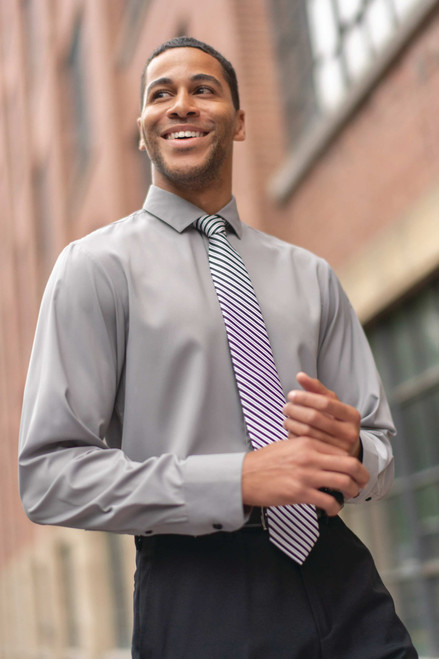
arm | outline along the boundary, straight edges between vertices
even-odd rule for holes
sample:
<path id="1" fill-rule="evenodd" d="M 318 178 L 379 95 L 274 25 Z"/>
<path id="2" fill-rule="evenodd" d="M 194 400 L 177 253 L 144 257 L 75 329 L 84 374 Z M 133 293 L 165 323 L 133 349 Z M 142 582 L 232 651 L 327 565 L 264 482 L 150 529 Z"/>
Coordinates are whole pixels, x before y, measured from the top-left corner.
<path id="1" fill-rule="evenodd" d="M 346 455 L 345 451 L 335 446 L 309 437 L 304 436 L 274 443 L 264 448 L 248 453 L 245 457 L 243 465 L 242 491 L 244 504 L 258 506 L 282 505 L 300 503 L 312 504 L 326 511 L 328 515 L 336 515 L 341 508 L 332 496 L 321 491 L 323 487 L 343 492 L 349 498 L 358 495 L 359 490 L 366 485 L 369 477 L 366 469 L 356 458 Z"/>
<path id="2" fill-rule="evenodd" d="M 240 502 L 240 477 L 243 454 L 203 455 L 180 458 L 170 452 L 141 461 L 129 459 L 120 447 L 123 406 L 119 400 L 125 364 L 125 346 L 128 339 L 129 319 L 124 276 L 114 259 L 104 267 L 93 260 L 77 243 L 64 250 L 54 269 L 43 299 L 25 391 L 21 424 L 19 465 L 21 497 L 28 516 L 35 522 L 126 533 L 164 532 L 197 534 L 213 532 L 213 524 L 221 524 L 227 531 L 237 528 L 244 522 Z"/>
<path id="3" fill-rule="evenodd" d="M 356 497 L 346 497 L 346 503 L 360 503 L 371 500 L 378 500 L 389 492 L 393 482 L 394 468 L 391 440 L 395 433 L 395 429 L 381 381 L 375 365 L 374 359 L 362 327 L 334 272 L 329 267 L 324 280 L 323 307 L 320 334 L 320 341 L 316 373 L 311 375 L 318 378 L 325 388 L 346 405 L 358 411 L 361 417 L 359 430 L 362 452 L 362 462 L 370 476 L 369 481 Z"/>
<path id="4" fill-rule="evenodd" d="M 393 462 L 390 440 L 394 430 L 387 404 L 364 333 L 348 301 L 331 270 L 326 268 L 328 275 L 322 282 L 322 309 L 319 350 L 316 359 L 316 372 L 327 385 L 302 373 L 298 375 L 299 384 L 306 390 L 290 392 L 285 410 L 288 417 L 284 426 L 289 430 L 291 440 L 272 446 L 273 455 L 248 456 L 244 462 L 243 485 L 244 502 L 249 503 L 256 497 L 253 485 L 258 488 L 259 498 L 258 505 L 269 505 L 269 499 L 276 499 L 278 503 L 312 503 L 332 514 L 338 512 L 339 507 L 331 496 L 318 491 L 321 486 L 343 492 L 346 500 L 354 503 L 382 497 L 390 488 L 393 477 Z M 263 478 L 257 481 L 253 473 L 258 468 L 263 473 L 265 458 L 268 464 Z M 280 458 L 277 466 L 273 458 Z M 363 465 L 358 460 L 361 452 Z"/>

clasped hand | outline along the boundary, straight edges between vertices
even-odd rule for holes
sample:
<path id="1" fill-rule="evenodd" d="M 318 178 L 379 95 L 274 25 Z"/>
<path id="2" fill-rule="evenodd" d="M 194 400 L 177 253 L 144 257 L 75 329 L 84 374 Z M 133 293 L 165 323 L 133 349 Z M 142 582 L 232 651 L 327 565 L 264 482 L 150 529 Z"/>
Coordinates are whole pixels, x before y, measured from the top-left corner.
<path id="1" fill-rule="evenodd" d="M 340 506 L 331 495 L 320 491 L 323 487 L 342 492 L 346 500 L 356 496 L 369 480 L 369 474 L 358 458 L 361 447 L 359 434 L 361 418 L 360 414 L 355 408 L 340 401 L 335 393 L 326 388 L 319 380 L 310 377 L 304 373 L 298 373 L 297 380 L 304 390 L 294 390 L 288 394 L 284 412 L 286 416 L 284 426 L 288 431 L 288 440 L 273 443 L 265 447 L 246 454 L 243 465 L 242 484 L 243 501 L 245 505 L 264 506 L 303 503 L 313 504 L 331 516 L 339 512 Z"/>

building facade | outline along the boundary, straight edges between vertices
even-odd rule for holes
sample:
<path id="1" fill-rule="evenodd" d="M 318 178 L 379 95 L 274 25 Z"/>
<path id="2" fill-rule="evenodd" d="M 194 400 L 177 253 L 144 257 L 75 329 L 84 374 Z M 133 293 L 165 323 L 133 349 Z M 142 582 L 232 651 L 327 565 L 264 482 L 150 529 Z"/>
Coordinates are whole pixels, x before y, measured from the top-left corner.
<path id="1" fill-rule="evenodd" d="M 152 48 L 170 37 L 186 34 L 208 41 L 236 65 L 247 122 L 247 141 L 235 147 L 234 190 L 244 222 L 312 250 L 329 261 L 338 274 L 368 334 L 391 403 L 399 433 L 395 445 L 397 478 L 391 496 L 383 502 L 345 510 L 346 519 L 370 547 L 421 655 L 439 656 L 439 424 L 439 112 L 439 2 L 435 0 L 206 0 L 202 4 L 185 0 L 3 0 L 0 4 L 0 184 L 1 212 L 0 411 L 3 432 L 0 489 L 2 503 L 0 539 L 0 656 L 6 659 L 51 658 L 116 659 L 129 656 L 134 552 L 132 538 L 32 525 L 25 517 L 18 498 L 16 456 L 21 401 L 40 299 L 55 257 L 68 242 L 140 207 L 150 180 L 149 162 L 137 147 L 138 88 L 141 71 Z"/>

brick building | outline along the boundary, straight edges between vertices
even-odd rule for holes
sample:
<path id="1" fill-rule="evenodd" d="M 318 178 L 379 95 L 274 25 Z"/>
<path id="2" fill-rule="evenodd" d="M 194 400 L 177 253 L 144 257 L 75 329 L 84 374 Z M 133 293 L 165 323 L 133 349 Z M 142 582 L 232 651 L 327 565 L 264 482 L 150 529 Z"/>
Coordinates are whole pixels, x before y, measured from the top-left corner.
<path id="1" fill-rule="evenodd" d="M 236 146 L 234 186 L 242 218 L 251 225 L 308 248 L 327 259 L 337 271 L 369 335 L 400 431 L 395 444 L 397 479 L 391 496 L 384 502 L 345 511 L 347 520 L 371 547 L 387 583 L 422 655 L 439 655 L 439 445 L 436 438 L 439 421 L 439 85 L 439 4 L 438 0 L 206 0 L 201 4 L 178 0 L 3 0 L 0 6 L 0 174 L 1 222 L 0 411 L 3 435 L 1 444 L 0 617 L 0 656 L 5 658 L 62 657 L 105 659 L 128 656 L 133 559 L 132 538 L 33 526 L 25 517 L 18 500 L 16 470 L 17 437 L 22 393 L 42 289 L 57 255 L 67 242 L 140 207 L 150 178 L 147 158 L 137 150 L 138 81 L 146 56 L 159 42 L 179 34 L 190 34 L 213 44 L 236 65 L 247 122 L 248 141 Z"/>

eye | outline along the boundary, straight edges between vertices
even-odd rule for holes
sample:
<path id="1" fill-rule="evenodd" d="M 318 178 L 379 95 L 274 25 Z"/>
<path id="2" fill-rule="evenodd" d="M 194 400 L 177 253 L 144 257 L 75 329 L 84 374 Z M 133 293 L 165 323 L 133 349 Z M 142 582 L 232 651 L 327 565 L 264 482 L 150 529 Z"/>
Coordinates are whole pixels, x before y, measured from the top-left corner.
<path id="1" fill-rule="evenodd" d="M 198 94 L 205 95 L 203 94 L 209 95 L 207 94 L 212 94 L 215 92 L 214 91 L 211 87 L 204 85 L 200 85 L 195 89 L 195 93 Z"/>
<path id="2" fill-rule="evenodd" d="M 154 91 L 153 91 L 150 98 L 151 101 L 159 100 L 170 96 L 170 91 L 163 89 L 158 89 Z"/>

